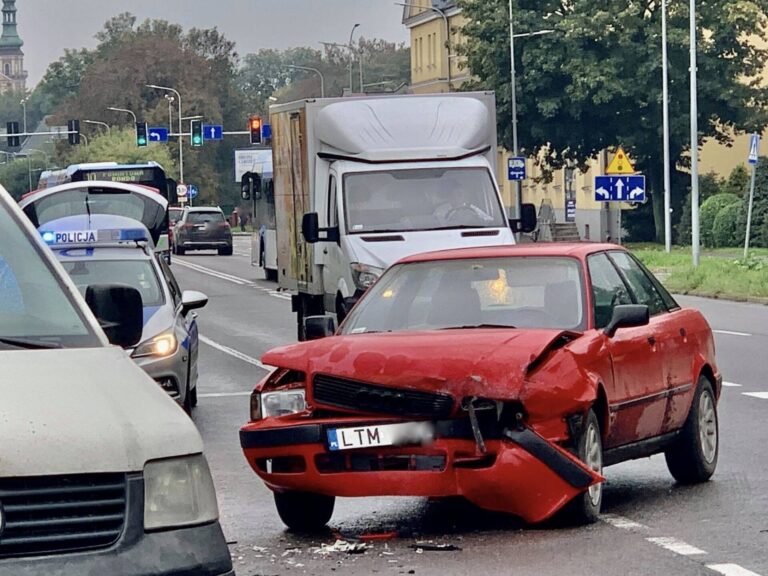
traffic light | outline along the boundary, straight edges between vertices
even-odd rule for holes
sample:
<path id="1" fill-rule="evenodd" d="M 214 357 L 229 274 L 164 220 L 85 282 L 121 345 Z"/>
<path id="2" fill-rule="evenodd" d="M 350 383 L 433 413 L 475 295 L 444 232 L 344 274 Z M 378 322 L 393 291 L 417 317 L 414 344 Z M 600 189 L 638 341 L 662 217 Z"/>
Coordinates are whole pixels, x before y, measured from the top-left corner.
<path id="1" fill-rule="evenodd" d="M 148 144 L 148 130 L 146 122 L 136 122 L 136 142 L 138 147 L 146 147 Z"/>
<path id="2" fill-rule="evenodd" d="M 15 121 L 10 121 L 12 122 L 7 122 L 7 143 L 8 147 L 20 147 L 20 137 L 11 135 L 16 134 L 20 133 L 19 127 L 19 123 Z"/>
<path id="3" fill-rule="evenodd" d="M 250 140 L 251 144 L 262 144 L 262 130 L 263 124 L 261 116 L 253 116 L 249 118 L 249 122 Z"/>
<path id="4" fill-rule="evenodd" d="M 67 125 L 68 129 L 68 141 L 70 145 L 78 145 L 80 142 L 80 121 L 76 119 L 69 120 Z"/>
<path id="5" fill-rule="evenodd" d="M 203 141 L 202 124 L 200 120 L 191 120 L 191 145 L 194 147 L 199 147 L 203 145 Z"/>

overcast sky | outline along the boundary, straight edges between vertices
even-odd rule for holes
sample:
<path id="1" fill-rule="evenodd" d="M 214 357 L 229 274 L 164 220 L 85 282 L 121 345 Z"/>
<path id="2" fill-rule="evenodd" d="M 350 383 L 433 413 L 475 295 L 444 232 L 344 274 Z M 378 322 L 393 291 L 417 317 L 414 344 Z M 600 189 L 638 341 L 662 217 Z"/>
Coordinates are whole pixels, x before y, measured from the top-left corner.
<path id="1" fill-rule="evenodd" d="M 164 19 L 181 24 L 185 29 L 193 27 L 204 28 L 216 26 L 229 39 L 236 42 L 238 52 L 243 55 L 261 48 L 284 48 L 301 45 L 320 48 L 319 41 L 346 42 L 354 23 L 362 24 L 355 34 L 400 42 L 408 42 L 408 32 L 401 23 L 402 8 L 394 4 L 394 0 L 16 0 L 19 33 L 24 41 L 25 66 L 29 73 L 28 88 L 33 88 L 43 75 L 49 63 L 60 57 L 65 48 L 94 47 L 94 34 L 100 30 L 107 19 L 122 12 L 130 12 L 140 19 Z"/>

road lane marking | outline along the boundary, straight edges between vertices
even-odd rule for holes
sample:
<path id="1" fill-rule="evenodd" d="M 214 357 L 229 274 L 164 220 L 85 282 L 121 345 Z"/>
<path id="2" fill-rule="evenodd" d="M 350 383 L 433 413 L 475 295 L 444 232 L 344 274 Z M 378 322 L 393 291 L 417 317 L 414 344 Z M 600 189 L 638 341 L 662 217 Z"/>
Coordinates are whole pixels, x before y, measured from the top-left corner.
<path id="1" fill-rule="evenodd" d="M 725 576 L 761 576 L 736 564 L 708 564 L 706 567 Z"/>
<path id="2" fill-rule="evenodd" d="M 652 537 L 650 538 L 646 538 L 646 540 L 659 546 L 675 553 L 686 556 L 701 555 L 706 554 L 706 552 L 682 541 L 672 537 Z"/>
<path id="3" fill-rule="evenodd" d="M 212 393 L 198 394 L 198 398 L 213 398 L 236 397 L 249 396 L 253 393 L 250 391 L 248 392 L 241 392 L 219 393 Z"/>
<path id="4" fill-rule="evenodd" d="M 722 386 L 727 387 L 742 387 L 742 384 L 735 383 L 731 382 L 728 382 L 724 381 L 723 383 L 722 381 Z"/>
<path id="5" fill-rule="evenodd" d="M 646 529 L 647 527 L 628 518 L 612 514 L 604 514 L 600 516 L 604 521 L 617 528 L 629 530 L 633 530 Z"/>
<path id="6" fill-rule="evenodd" d="M 748 337 L 752 336 L 752 334 L 743 332 L 724 330 L 713 330 L 714 333 L 729 335 L 735 336 Z"/>
<path id="7" fill-rule="evenodd" d="M 207 275 L 221 279 L 240 285 L 247 285 L 252 284 L 252 282 L 241 278 L 226 274 L 194 264 L 182 261 L 176 257 L 175 264 Z"/>
<path id="8" fill-rule="evenodd" d="M 270 372 L 274 369 L 264 364 L 257 359 L 247 355 L 227 346 L 218 343 L 202 335 L 199 335 L 199 340 L 207 345 L 243 361 L 258 367 L 266 371 Z"/>
<path id="9" fill-rule="evenodd" d="M 752 397 L 760 399 L 768 399 L 768 392 L 751 392 L 749 393 L 742 393 L 743 395 Z"/>

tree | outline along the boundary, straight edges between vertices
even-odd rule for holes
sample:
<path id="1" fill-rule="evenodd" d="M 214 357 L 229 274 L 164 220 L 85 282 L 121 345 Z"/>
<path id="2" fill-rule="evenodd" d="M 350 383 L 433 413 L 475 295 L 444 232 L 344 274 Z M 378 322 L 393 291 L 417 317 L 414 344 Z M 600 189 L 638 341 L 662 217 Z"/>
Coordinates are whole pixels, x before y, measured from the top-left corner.
<path id="1" fill-rule="evenodd" d="M 123 129 L 113 129 L 110 134 L 103 134 L 99 136 L 91 137 L 89 145 L 70 146 L 67 143 L 60 153 L 59 158 L 63 165 L 91 162 L 99 162 L 112 161 L 124 164 L 144 163 L 151 160 L 160 163 L 168 173 L 172 173 L 177 169 L 176 162 L 176 157 L 172 155 L 167 147 L 157 144 L 151 144 L 146 147 L 137 147 L 134 130 L 127 128 Z"/>
<path id="2" fill-rule="evenodd" d="M 37 156 L 31 156 L 28 161 L 26 158 L 18 158 L 12 161 L 8 161 L 4 164 L 0 164 L 0 182 L 17 202 L 22 195 L 32 190 L 36 189 L 40 174 L 46 168 L 45 161 L 41 158 Z"/>
<path id="3" fill-rule="evenodd" d="M 521 39 L 515 46 L 518 77 L 519 138 L 522 149 L 551 170 L 572 162 L 581 165 L 604 149 L 622 143 L 637 161 L 637 168 L 647 174 L 650 192 L 662 191 L 662 166 L 659 158 L 662 145 L 660 1 L 637 2 L 633 0 L 515 0 L 516 32 L 552 29 L 556 32 L 540 37 Z M 768 51 L 757 38 L 765 39 L 768 0 L 749 2 L 713 0 L 700 5 L 698 14 L 699 125 L 700 137 L 712 137 L 723 143 L 730 143 L 734 131 L 758 130 L 766 124 L 766 89 L 761 84 L 764 64 Z M 492 89 L 497 92 L 499 131 L 503 145 L 511 149 L 510 63 L 507 0 L 459 0 L 468 21 L 463 30 L 467 42 L 461 49 L 476 80 L 466 87 Z M 671 138 L 672 165 L 686 166 L 689 152 L 688 3 L 683 0 L 669 0 L 669 54 Z M 663 194 L 652 193 L 657 240 L 663 236 Z M 682 189 L 673 189 L 679 203 Z"/>

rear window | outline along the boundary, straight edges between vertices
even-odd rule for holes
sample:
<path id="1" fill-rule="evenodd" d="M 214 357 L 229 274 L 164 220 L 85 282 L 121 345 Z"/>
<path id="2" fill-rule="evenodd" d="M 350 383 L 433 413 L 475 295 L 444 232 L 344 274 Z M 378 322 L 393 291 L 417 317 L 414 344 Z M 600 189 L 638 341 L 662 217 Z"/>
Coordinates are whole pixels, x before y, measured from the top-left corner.
<path id="1" fill-rule="evenodd" d="M 190 212 L 188 216 L 188 222 L 198 224 L 196 223 L 217 222 L 224 222 L 224 217 L 222 213 L 217 211 L 213 211 L 211 212 Z"/>

